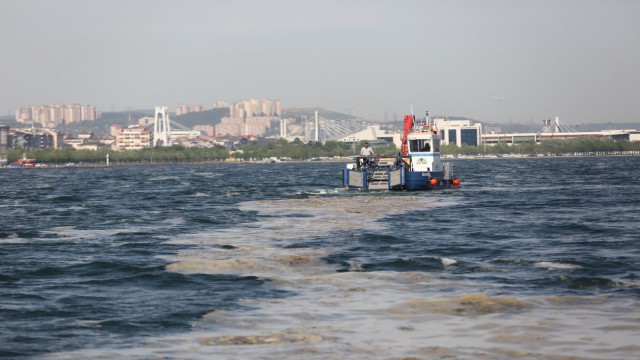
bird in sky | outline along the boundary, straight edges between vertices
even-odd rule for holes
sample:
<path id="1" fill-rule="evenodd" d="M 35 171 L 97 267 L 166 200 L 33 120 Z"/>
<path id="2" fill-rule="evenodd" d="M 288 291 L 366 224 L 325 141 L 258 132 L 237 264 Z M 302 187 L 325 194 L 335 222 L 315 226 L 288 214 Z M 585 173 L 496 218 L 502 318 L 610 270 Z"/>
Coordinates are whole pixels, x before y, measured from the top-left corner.
<path id="1" fill-rule="evenodd" d="M 500 101 L 501 101 L 505 98 L 506 98 L 507 95 L 504 95 L 500 96 L 494 95 L 493 97 Z"/>

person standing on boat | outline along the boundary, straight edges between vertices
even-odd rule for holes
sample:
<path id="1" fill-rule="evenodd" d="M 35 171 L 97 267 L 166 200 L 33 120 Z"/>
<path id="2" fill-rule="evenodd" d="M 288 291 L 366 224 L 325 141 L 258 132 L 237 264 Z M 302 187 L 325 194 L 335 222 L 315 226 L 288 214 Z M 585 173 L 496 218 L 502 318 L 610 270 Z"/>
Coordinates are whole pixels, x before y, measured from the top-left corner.
<path id="1" fill-rule="evenodd" d="M 371 156 L 375 156 L 375 151 L 370 147 L 369 146 L 368 142 L 365 142 L 363 147 L 362 147 L 360 151 L 360 155 L 364 157 L 363 160 L 363 165 L 369 165 L 371 162 Z"/>

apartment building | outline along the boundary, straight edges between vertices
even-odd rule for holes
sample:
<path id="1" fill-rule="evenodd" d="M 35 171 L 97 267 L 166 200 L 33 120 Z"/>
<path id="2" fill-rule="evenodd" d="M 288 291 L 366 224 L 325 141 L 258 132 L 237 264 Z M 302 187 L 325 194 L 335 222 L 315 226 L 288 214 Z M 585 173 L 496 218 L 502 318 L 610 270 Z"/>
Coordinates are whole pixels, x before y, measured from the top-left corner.
<path id="1" fill-rule="evenodd" d="M 151 141 L 151 134 L 147 131 L 140 125 L 130 125 L 129 127 L 122 129 L 116 135 L 116 141 L 114 145 L 115 150 L 135 150 L 150 147 Z"/>
<path id="2" fill-rule="evenodd" d="M 53 128 L 59 125 L 64 124 L 75 123 L 87 120 L 90 121 L 95 121 L 98 116 L 95 106 L 91 105 L 72 104 L 70 105 L 30 105 L 16 109 L 15 120 L 21 123 L 36 124 L 46 128 Z"/>

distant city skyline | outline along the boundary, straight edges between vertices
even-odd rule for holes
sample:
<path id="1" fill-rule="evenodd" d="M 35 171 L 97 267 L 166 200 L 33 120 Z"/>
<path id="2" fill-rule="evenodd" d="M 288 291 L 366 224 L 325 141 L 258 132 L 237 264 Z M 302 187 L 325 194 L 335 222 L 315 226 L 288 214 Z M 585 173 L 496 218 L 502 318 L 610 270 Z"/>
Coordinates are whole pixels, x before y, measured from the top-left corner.
<path id="1" fill-rule="evenodd" d="M 491 0 L 413 1 L 360 0 L 346 1 L 242 0 L 231 2 L 148 0 L 40 1 L 30 0 L 6 0 L 0 3 L 0 42 L 6 50 L 0 60 L 0 113 L 13 115 L 18 108 L 31 104 L 94 104 L 98 111 L 150 109 L 160 104 L 174 110 L 181 104 L 198 104 L 208 107 L 221 100 L 231 103 L 250 98 L 279 99 L 288 107 L 318 107 L 375 120 L 401 118 L 413 105 L 414 112 L 466 117 L 485 122 L 529 124 L 557 116 L 569 124 L 613 121 L 640 124 L 640 119 L 633 105 L 640 96 L 640 73 L 636 69 L 640 59 L 640 26 L 635 19 L 640 10 L 640 2 L 629 0 L 603 1 L 590 0 L 528 1 Z"/>

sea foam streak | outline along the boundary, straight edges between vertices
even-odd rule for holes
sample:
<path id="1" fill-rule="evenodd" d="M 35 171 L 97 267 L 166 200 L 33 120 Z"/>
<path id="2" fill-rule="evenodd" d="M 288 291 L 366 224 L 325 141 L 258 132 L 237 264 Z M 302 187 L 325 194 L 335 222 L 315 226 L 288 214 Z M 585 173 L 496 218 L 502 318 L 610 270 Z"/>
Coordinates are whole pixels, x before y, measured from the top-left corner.
<path id="1" fill-rule="evenodd" d="M 580 265 L 563 263 L 553 262 L 549 262 L 545 261 L 543 262 L 538 262 L 534 263 L 535 268 L 536 267 L 540 267 L 554 269 L 552 268 L 561 269 L 577 269 L 582 267 Z"/>
<path id="2" fill-rule="evenodd" d="M 450 278 L 445 274 L 433 275 L 421 272 L 361 271 L 336 272 L 337 268 L 321 259 L 333 250 L 327 247 L 310 248 L 286 247 L 304 241 L 322 237 L 341 230 L 382 229 L 381 218 L 413 209 L 428 209 L 452 204 L 432 197 L 388 196 L 332 197 L 242 203 L 242 210 L 258 212 L 261 221 L 213 233 L 191 235 L 172 241 L 197 245 L 196 249 L 178 254 L 166 268 L 172 272 L 252 275 L 272 280 L 270 284 L 294 294 L 282 299 L 247 299 L 242 302 L 253 310 L 235 312 L 213 311 L 194 324 L 193 332 L 151 339 L 139 347 L 124 349 L 103 349 L 51 355 L 62 358 L 111 357 L 146 358 L 158 356 L 197 359 L 219 358 L 320 359 L 364 358 L 379 359 L 408 357 L 429 358 L 559 358 L 570 355 L 585 357 L 595 354 L 602 359 L 632 358 L 640 349 L 634 346 L 638 331 L 637 320 L 629 319 L 620 309 L 638 307 L 638 302 L 621 304 L 612 299 L 599 298 L 581 302 L 579 306 L 562 298 L 514 298 L 507 295 L 496 296 L 483 294 L 483 288 L 477 283 Z M 603 339 L 610 332 L 597 328 L 605 322 L 616 334 Z M 369 208 L 384 209 L 372 213 Z M 358 264 L 352 264 L 352 269 L 359 269 Z"/>

